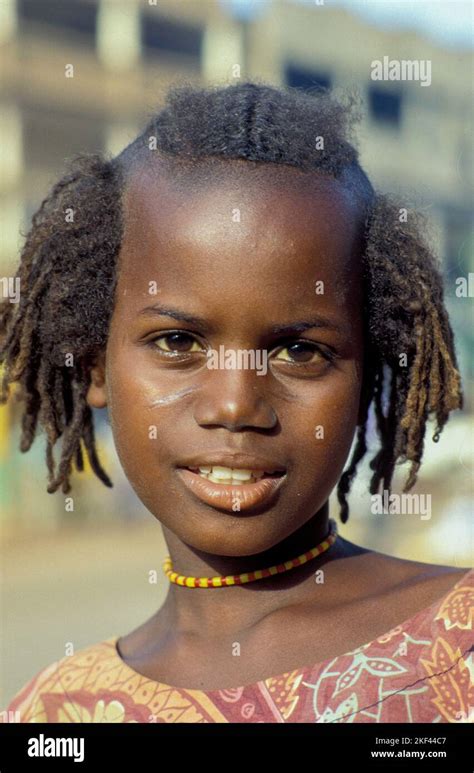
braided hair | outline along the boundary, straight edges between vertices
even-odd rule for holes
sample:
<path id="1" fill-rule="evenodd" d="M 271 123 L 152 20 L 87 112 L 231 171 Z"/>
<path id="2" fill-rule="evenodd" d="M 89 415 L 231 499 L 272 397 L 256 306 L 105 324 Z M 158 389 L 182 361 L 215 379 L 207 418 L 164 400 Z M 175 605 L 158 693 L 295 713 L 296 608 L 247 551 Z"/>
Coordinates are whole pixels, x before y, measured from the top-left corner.
<path id="1" fill-rule="evenodd" d="M 376 192 L 358 163 L 358 154 L 350 138 L 356 115 L 354 98 L 338 99 L 323 90 L 282 89 L 255 81 L 234 85 L 200 88 L 186 82 L 170 87 L 162 110 L 151 116 L 143 132 L 118 155 L 110 159 L 101 154 L 79 154 L 68 162 L 67 173 L 55 184 L 34 215 L 25 239 L 17 274 L 20 284 L 20 299 L 15 305 L 6 298 L 0 303 L 0 362 L 4 363 L 0 392 L 0 402 L 7 402 L 10 382 L 19 383 L 18 398 L 24 401 L 20 449 L 25 453 L 31 446 L 40 425 L 46 434 L 46 459 L 49 477 L 47 492 L 69 492 L 73 464 L 82 471 L 84 450 L 97 477 L 107 486 L 113 485 L 100 463 L 96 448 L 92 412 L 86 401 L 91 368 L 106 344 L 113 309 L 120 247 L 124 228 L 122 197 L 131 173 L 154 156 L 170 161 L 176 174 L 202 169 L 205 175 L 212 162 L 236 159 L 290 167 L 338 179 L 360 199 L 364 230 L 362 255 L 364 294 L 363 320 L 366 337 L 362 413 L 351 458 L 337 485 L 341 522 L 346 523 L 349 513 L 347 498 L 358 464 L 366 453 L 369 410 L 372 404 L 381 447 L 371 461 L 370 493 L 390 487 L 396 463 L 410 462 L 404 492 L 414 486 L 421 463 L 427 419 L 436 418 L 433 440 L 437 441 L 451 410 L 462 407 L 462 393 L 451 326 L 443 300 L 442 279 L 437 261 L 422 235 L 425 223 L 418 212 L 401 219 L 399 200 Z M 52 449 L 61 438 L 60 459 L 56 467 Z"/>

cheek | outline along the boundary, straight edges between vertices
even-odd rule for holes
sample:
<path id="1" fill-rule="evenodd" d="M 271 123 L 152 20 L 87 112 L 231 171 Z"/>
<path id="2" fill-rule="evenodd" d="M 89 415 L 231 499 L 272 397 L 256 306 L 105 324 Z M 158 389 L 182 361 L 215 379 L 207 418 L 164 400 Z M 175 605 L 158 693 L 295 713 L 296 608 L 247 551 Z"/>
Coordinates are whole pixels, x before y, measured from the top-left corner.
<path id="1" fill-rule="evenodd" d="M 299 405 L 290 419 L 294 427 L 294 441 L 299 447 L 295 457 L 301 467 L 300 479 L 310 487 L 324 483 L 324 488 L 330 492 L 339 479 L 350 451 L 357 423 L 361 385 L 358 376 L 351 378 L 344 377 L 325 383 L 321 381 L 303 406 Z"/>
<path id="2" fill-rule="evenodd" d="M 132 483 L 134 478 L 141 475 L 140 471 L 146 458 L 150 454 L 152 458 L 158 455 L 166 446 L 166 422 L 161 423 L 165 426 L 160 426 L 160 418 L 159 411 L 152 408 L 153 401 L 171 391 L 156 384 L 156 379 L 148 379 L 142 375 L 136 358 L 127 358 L 125 354 L 111 347 L 108 353 L 107 384 L 109 413 L 114 442 L 118 455 L 126 473 Z"/>
<path id="3" fill-rule="evenodd" d="M 156 385 L 139 378 L 132 373 L 122 374 L 113 378 L 109 394 L 110 416 L 115 439 L 120 446 L 125 443 L 135 446 L 142 445 L 144 441 L 152 439 L 154 428 L 162 434 L 168 424 L 163 419 L 158 409 L 160 401 L 164 406 L 178 397 L 177 393 L 167 393 L 172 391 L 165 388 L 159 389 Z"/>
<path id="4" fill-rule="evenodd" d="M 165 482 L 169 466 L 174 464 L 173 451 L 177 444 L 178 426 L 183 415 L 192 410 L 193 395 L 198 386 L 189 382 L 185 385 L 181 379 L 177 379 L 175 371 L 157 370 L 147 362 L 147 358 L 133 352 L 133 358 L 124 347 L 116 352 L 112 345 L 108 354 L 107 384 L 109 412 L 115 447 L 122 466 L 130 483 L 144 502 L 151 482 L 159 486 Z M 181 446 L 187 444 L 185 434 Z"/>

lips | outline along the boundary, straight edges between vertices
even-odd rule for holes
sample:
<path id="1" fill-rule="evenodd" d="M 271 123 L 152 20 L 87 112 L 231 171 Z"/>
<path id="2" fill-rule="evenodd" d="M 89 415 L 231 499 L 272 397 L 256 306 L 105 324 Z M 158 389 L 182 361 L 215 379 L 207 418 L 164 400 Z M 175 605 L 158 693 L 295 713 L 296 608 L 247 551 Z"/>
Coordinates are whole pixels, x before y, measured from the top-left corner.
<path id="1" fill-rule="evenodd" d="M 238 515 L 242 512 L 263 504 L 269 505 L 276 497 L 279 490 L 286 478 L 285 472 L 281 471 L 270 474 L 264 474 L 260 480 L 253 482 L 244 482 L 239 485 L 232 484 L 216 483 L 203 477 L 198 473 L 186 467 L 178 467 L 177 472 L 183 483 L 196 498 L 208 505 L 230 511 Z M 205 462 L 200 460 L 198 464 L 190 465 L 196 468 L 214 464 L 209 461 Z M 259 463 L 245 464 L 246 469 L 259 470 Z M 276 468 L 273 463 L 264 465 L 268 470 Z M 235 456 L 232 467 L 244 467 L 242 464 L 237 465 Z M 224 459 L 221 456 L 219 461 L 223 463 Z M 239 456 L 240 461 L 244 458 Z"/>

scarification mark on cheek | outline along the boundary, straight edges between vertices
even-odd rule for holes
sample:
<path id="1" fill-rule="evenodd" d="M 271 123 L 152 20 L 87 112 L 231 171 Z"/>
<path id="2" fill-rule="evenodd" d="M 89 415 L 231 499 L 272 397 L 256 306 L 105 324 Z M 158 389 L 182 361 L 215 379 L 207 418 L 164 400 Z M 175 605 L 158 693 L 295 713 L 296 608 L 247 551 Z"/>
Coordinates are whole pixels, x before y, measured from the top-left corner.
<path id="1" fill-rule="evenodd" d="M 197 388 L 196 386 L 192 386 L 184 389 L 159 398 L 155 398 L 150 402 L 149 407 L 152 408 L 168 405 L 195 391 Z"/>

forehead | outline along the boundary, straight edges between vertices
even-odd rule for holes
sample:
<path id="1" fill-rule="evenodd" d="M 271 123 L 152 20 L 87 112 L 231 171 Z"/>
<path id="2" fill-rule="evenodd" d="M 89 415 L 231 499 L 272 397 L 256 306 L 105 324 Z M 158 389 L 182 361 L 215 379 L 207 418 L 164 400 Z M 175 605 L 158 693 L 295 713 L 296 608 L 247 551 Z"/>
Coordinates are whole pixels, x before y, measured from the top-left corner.
<path id="1" fill-rule="evenodd" d="M 120 280 L 135 292 L 142 294 L 146 283 L 153 280 L 168 286 L 173 282 L 191 292 L 205 279 L 224 288 L 226 277 L 233 282 L 250 271 L 269 288 L 277 277 L 280 289 L 283 284 L 297 286 L 303 281 L 323 279 L 338 286 L 347 285 L 347 272 L 354 273 L 354 252 L 359 232 L 360 212 L 354 197 L 336 180 L 278 165 L 256 164 L 244 161 L 231 161 L 192 171 L 183 171 L 164 164 L 138 170 L 130 177 L 124 197 L 125 229 L 120 258 Z"/>
<path id="2" fill-rule="evenodd" d="M 179 220 L 183 224 L 193 218 L 206 219 L 208 223 L 229 220 L 229 205 L 232 205 L 233 222 L 256 226 L 255 217 L 265 211 L 268 217 L 274 212 L 275 225 L 283 217 L 283 225 L 304 237 L 319 235 L 325 224 L 349 226 L 360 214 L 356 199 L 340 182 L 330 177 L 301 171 L 295 168 L 273 164 L 258 164 L 241 159 L 200 165 L 186 169 L 166 162 L 159 162 L 148 167 L 142 166 L 128 180 L 124 197 L 124 214 L 128 230 L 139 230 L 145 221 L 151 228 L 150 237 L 157 229 L 153 226 L 167 227 L 163 219 Z M 317 218 L 318 228 L 314 217 L 321 211 L 324 217 Z M 294 212 L 298 212 L 298 224 L 294 222 Z"/>

